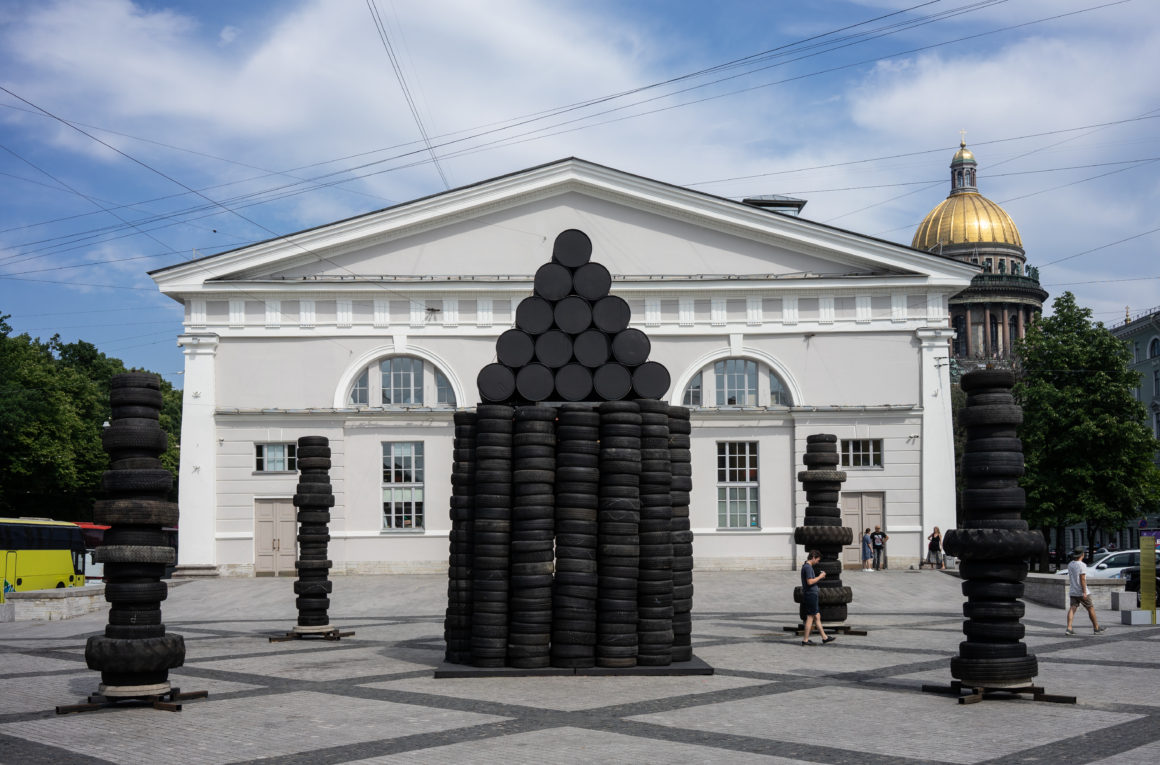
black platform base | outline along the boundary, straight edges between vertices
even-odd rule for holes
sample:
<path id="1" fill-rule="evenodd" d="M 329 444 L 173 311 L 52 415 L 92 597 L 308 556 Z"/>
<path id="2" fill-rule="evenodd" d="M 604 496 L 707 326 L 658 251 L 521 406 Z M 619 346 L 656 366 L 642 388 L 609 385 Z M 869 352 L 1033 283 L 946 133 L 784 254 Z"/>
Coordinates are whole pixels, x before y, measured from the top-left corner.
<path id="1" fill-rule="evenodd" d="M 922 692 L 958 696 L 958 704 L 975 704 L 987 699 L 1008 699 L 1022 695 L 1031 695 L 1031 700 L 1052 703 L 1075 704 L 1077 697 L 1045 693 L 1042 687 L 1031 685 L 1010 688 L 978 687 L 965 685 L 960 681 L 954 680 L 947 686 L 923 684 Z"/>
<path id="2" fill-rule="evenodd" d="M 867 636 L 867 631 L 863 629 L 859 629 L 843 624 L 835 625 L 823 625 L 827 633 L 831 632 L 848 635 L 861 636 Z M 799 635 L 804 635 L 804 624 L 800 624 L 795 627 L 787 626 L 782 628 L 784 632 L 793 632 Z"/>
<path id="3" fill-rule="evenodd" d="M 198 691 L 182 693 L 179 688 L 173 688 L 167 692 L 159 694 L 147 694 L 139 696 L 108 696 L 93 694 L 88 697 L 88 703 L 81 704 L 57 706 L 55 711 L 57 715 L 113 708 L 125 708 L 146 706 L 165 711 L 181 712 L 182 706 L 181 701 L 208 697 L 208 691 Z"/>
<path id="4" fill-rule="evenodd" d="M 299 640 L 322 639 L 330 641 L 338 641 L 345 637 L 355 636 L 355 632 L 352 631 L 344 632 L 335 627 L 331 628 L 328 627 L 325 631 L 310 631 L 306 632 L 296 629 L 281 636 L 273 636 L 269 637 L 269 642 L 285 642 L 295 640 Z"/>
<path id="5" fill-rule="evenodd" d="M 677 676 L 714 675 L 714 668 L 695 656 L 690 661 L 673 663 L 666 666 L 640 666 L 628 668 L 562 668 L 524 669 L 511 667 L 483 668 L 444 662 L 437 667 L 434 673 L 435 679 L 469 678 L 522 677 L 565 676 Z"/>

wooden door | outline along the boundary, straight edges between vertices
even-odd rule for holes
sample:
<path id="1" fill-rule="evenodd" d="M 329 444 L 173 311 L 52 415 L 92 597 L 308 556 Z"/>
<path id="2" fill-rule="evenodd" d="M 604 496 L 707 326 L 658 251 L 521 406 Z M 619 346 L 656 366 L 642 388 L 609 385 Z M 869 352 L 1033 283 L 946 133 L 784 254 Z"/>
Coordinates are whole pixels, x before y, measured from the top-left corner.
<path id="1" fill-rule="evenodd" d="M 861 541 L 865 529 L 881 525 L 885 531 L 884 492 L 842 492 L 841 499 L 843 525 L 854 529 L 854 538 L 851 545 L 844 547 L 842 561 L 845 569 L 861 567 Z"/>
<path id="2" fill-rule="evenodd" d="M 295 509 L 290 499 L 257 499 L 255 503 L 255 546 L 254 571 L 256 576 L 295 576 L 296 544 L 297 527 Z"/>

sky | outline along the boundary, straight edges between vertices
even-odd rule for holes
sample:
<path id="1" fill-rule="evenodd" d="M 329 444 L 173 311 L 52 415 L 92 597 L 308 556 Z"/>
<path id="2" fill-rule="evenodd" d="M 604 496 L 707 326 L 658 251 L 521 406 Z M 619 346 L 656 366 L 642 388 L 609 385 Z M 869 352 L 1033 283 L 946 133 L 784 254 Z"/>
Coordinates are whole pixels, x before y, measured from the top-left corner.
<path id="1" fill-rule="evenodd" d="M 839 0 L 799 3 L 756 0 L 190 0 L 5 0 L 0 6 L 0 309 L 15 333 L 87 341 L 130 366 L 154 370 L 181 388 L 181 307 L 160 293 L 146 272 L 571 156 L 731 199 L 770 193 L 805 198 L 807 219 L 908 245 L 919 223 L 949 192 L 949 162 L 963 134 L 979 163 L 979 192 L 1003 206 L 1018 225 L 1029 261 L 1052 296 L 1068 291 L 1108 327 L 1160 304 L 1160 198 L 1160 4 L 1152 0 Z"/>

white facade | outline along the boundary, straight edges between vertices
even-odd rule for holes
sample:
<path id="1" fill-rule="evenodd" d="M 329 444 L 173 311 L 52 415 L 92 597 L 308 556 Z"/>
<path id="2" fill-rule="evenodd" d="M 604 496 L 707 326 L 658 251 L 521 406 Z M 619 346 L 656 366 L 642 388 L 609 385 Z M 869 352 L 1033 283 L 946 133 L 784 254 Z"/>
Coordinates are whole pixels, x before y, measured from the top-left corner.
<path id="1" fill-rule="evenodd" d="M 666 365 L 673 379 L 668 399 L 677 403 L 700 371 L 705 403 L 694 411 L 692 520 L 698 567 L 790 567 L 797 559 L 791 532 L 804 515 L 805 499 L 796 480 L 807 435 L 826 431 L 876 453 L 874 467 L 848 470 L 843 505 L 881 507 L 893 566 L 917 562 L 932 526 L 954 527 L 954 477 L 948 370 L 947 299 L 969 285 L 975 267 L 885 242 L 571 159 L 152 273 L 162 292 L 184 304 L 186 365 L 180 485 L 180 565 L 215 567 L 224 574 L 252 574 L 270 544 L 269 507 L 288 507 L 297 475 L 279 468 L 279 446 L 305 435 L 327 435 L 333 448 L 331 554 L 338 572 L 442 571 L 446 564 L 453 429 L 448 394 L 461 409 L 477 404 L 476 374 L 495 358 L 495 339 L 513 324 L 515 306 L 531 292 L 534 271 L 549 259 L 556 234 L 575 227 L 593 241 L 593 258 L 613 274 L 612 293 L 630 302 L 634 325 L 652 339 L 651 359 Z M 384 482 L 383 443 L 422 444 L 424 517 L 402 528 L 384 528 Z M 757 445 L 757 482 L 743 487 L 757 513 L 738 528 L 736 516 L 720 517 L 717 454 L 719 443 Z M 715 405 L 718 361 L 751 360 L 757 370 L 756 405 Z M 423 392 L 409 389 L 407 376 L 387 377 L 387 398 L 410 395 L 411 404 L 384 404 L 379 362 L 389 357 L 422 362 Z M 264 470 L 257 470 L 256 445 L 272 444 Z M 791 405 L 779 405 L 771 389 L 780 383 Z"/>

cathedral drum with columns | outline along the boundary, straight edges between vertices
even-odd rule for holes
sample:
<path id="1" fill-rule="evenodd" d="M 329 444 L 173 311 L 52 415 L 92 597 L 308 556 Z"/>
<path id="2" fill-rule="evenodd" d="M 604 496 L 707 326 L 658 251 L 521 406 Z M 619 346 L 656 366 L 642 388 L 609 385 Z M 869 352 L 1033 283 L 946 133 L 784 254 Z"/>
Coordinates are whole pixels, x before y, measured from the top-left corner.
<path id="1" fill-rule="evenodd" d="M 963 141 L 951 161 L 951 192 L 945 200 L 929 212 L 916 231 L 912 244 L 914 248 L 946 256 L 982 267 L 983 272 L 974 277 L 969 288 L 951 298 L 949 305 L 951 325 L 955 332 L 953 356 L 968 366 L 994 360 L 1011 361 L 1014 342 L 1024 336 L 1028 326 L 1041 311 L 1048 293 L 1040 287 L 1037 268 L 1028 267 L 1020 235 L 1013 220 L 999 205 L 980 194 L 977 185 L 977 161 Z"/>

